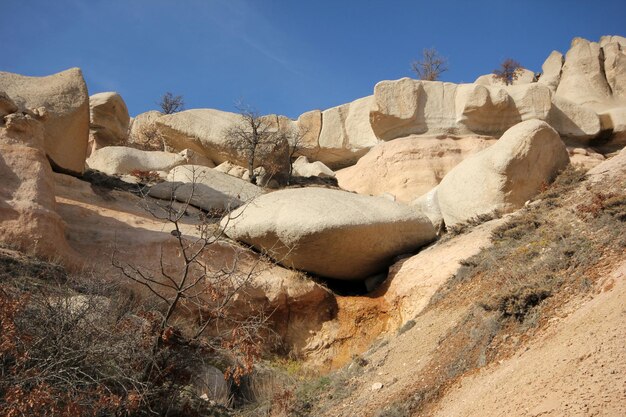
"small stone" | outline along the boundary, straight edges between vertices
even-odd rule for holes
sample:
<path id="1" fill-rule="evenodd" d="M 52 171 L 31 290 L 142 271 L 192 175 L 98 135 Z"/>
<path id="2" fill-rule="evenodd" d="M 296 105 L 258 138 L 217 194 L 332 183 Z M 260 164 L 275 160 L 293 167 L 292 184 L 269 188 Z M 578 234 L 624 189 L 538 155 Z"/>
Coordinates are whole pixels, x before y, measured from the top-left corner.
<path id="1" fill-rule="evenodd" d="M 383 388 L 383 384 L 379 382 L 375 382 L 377 383 L 372 384 L 371 390 L 373 391 L 377 391 Z"/>

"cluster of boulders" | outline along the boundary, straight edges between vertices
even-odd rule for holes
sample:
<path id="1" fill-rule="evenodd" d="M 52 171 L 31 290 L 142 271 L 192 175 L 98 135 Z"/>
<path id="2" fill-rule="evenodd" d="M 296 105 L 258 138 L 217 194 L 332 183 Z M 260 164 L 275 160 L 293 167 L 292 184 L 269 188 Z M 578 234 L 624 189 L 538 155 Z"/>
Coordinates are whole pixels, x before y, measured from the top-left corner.
<path id="1" fill-rule="evenodd" d="M 334 279 L 361 280 L 385 270 L 395 256 L 414 251 L 436 239 L 441 230 L 494 212 L 505 213 L 518 209 L 571 161 L 590 169 L 626 142 L 626 38 L 606 35 L 598 43 L 576 38 L 565 56 L 555 51 L 546 60 L 539 75 L 524 69 L 511 86 L 490 75 L 481 76 L 473 83 L 464 84 L 408 79 L 378 82 L 371 95 L 324 111 L 312 110 L 294 120 L 278 115 L 261 116 L 265 128 L 280 138 L 272 147 L 258 149 L 255 165 L 250 166 L 249 153 L 228 131 L 242 122 L 239 114 L 210 109 L 193 109 L 167 115 L 152 111 L 131 118 L 121 95 L 109 91 L 89 96 L 81 72 L 76 68 L 44 78 L 0 73 L 0 111 L 4 119 L 1 134 L 6 147 L 38 141 L 40 148 L 29 169 L 42 168 L 28 177 L 45 183 L 46 157 L 56 171 L 79 175 L 87 168 L 134 181 L 149 177 L 161 181 L 146 190 L 154 198 L 187 204 L 209 212 L 226 212 L 222 226 L 228 236 L 252 246 L 285 266 Z M 280 190 L 291 176 L 335 178 L 340 189 L 300 188 Z M 5 183 L 1 197 L 13 203 L 30 197 L 32 205 L 43 198 L 45 187 L 32 188 L 40 194 L 14 194 Z M 10 221 L 3 220 L 0 227 L 9 228 Z M 25 204 L 19 210 L 31 210 Z"/>

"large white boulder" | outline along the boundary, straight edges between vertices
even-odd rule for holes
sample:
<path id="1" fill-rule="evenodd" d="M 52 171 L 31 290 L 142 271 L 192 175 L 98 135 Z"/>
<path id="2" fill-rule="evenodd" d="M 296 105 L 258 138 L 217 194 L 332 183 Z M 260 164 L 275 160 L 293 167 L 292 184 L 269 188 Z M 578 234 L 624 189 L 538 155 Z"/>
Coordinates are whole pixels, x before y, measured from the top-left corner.
<path id="1" fill-rule="evenodd" d="M 167 181 L 152 186 L 148 192 L 148 196 L 172 202 L 176 201 L 202 209 L 209 212 L 217 211 L 221 212 L 235 209 L 244 203 L 237 196 L 226 194 L 202 183 L 171 182 Z"/>
<path id="2" fill-rule="evenodd" d="M 44 148 L 47 155 L 54 163 L 61 168 L 78 173 L 83 171 L 87 150 L 89 130 L 89 99 L 86 85 L 80 69 L 74 68 L 53 75 L 42 77 L 31 77 L 5 72 L 0 72 L 0 89 L 10 96 L 20 109 L 45 107 L 48 117 L 43 121 L 44 131 Z"/>
<path id="3" fill-rule="evenodd" d="M 116 145 L 120 145 L 127 142 L 130 118 L 126 104 L 119 94 L 115 92 L 105 92 L 92 95 L 89 97 L 90 115 L 90 140 L 92 143 L 91 151 L 107 146 Z"/>
<path id="4" fill-rule="evenodd" d="M 128 174 L 135 170 L 144 171 L 169 171 L 175 167 L 181 165 L 188 164 L 189 160 L 185 156 L 185 151 L 178 153 L 174 153 L 159 151 L 145 151 L 133 148 L 121 146 L 107 146 L 93 152 L 87 160 L 87 165 L 91 168 L 105 173 L 109 175 L 115 175 Z"/>
<path id="5" fill-rule="evenodd" d="M 520 207 L 529 199 L 538 193 L 543 184 L 549 183 L 569 162 L 568 153 L 557 132 L 545 122 L 537 120 L 530 120 L 518 124 L 510 129 L 492 146 L 466 159 L 449 172 L 438 186 L 437 197 L 446 226 L 451 226 L 497 210 L 502 213 L 510 212 Z"/>
<path id="6" fill-rule="evenodd" d="M 182 165 L 176 167 L 168 173 L 167 180 L 171 182 L 178 182 L 199 184 L 203 184 L 217 191 L 230 198 L 235 198 L 244 202 L 250 201 L 263 194 L 263 189 L 249 182 L 211 168 L 197 165 Z"/>
<path id="7" fill-rule="evenodd" d="M 449 137 L 430 137 L 411 136 L 404 138 L 398 138 L 375 146 L 353 166 L 340 170 L 336 174 L 339 186 L 344 189 L 366 195 L 380 195 L 384 193 L 389 193 L 395 196 L 400 202 L 409 202 L 437 186 L 443 177 L 455 166 L 468 156 L 485 148 L 496 141 L 477 137 L 465 137 L 461 138 Z"/>
<path id="8" fill-rule="evenodd" d="M 284 265 L 329 278 L 348 280 L 359 280 L 383 271 L 394 256 L 413 251 L 436 238 L 435 231 L 429 219 L 411 208 L 382 198 L 363 196 L 342 191 L 322 188 L 302 188 L 283 190 L 263 195 L 247 205 L 240 208 L 221 221 L 228 237 L 253 245 Z"/>

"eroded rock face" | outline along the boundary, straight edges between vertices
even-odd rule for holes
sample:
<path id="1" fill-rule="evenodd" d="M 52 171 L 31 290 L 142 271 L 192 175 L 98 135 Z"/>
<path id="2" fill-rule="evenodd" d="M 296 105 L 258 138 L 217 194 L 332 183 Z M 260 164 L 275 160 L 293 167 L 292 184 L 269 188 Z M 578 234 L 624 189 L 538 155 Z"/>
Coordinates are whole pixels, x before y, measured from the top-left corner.
<path id="1" fill-rule="evenodd" d="M 376 106 L 369 115 L 373 130 L 380 139 L 389 140 L 410 135 L 453 135 L 484 134 L 497 137 L 510 127 L 521 121 L 532 119 L 545 120 L 551 107 L 550 96 L 550 89 L 542 84 L 534 83 L 506 86 L 473 84 L 457 84 L 414 80 L 406 78 L 394 81 L 382 81 L 375 86 L 375 94 Z"/>
<path id="2" fill-rule="evenodd" d="M 600 44 L 580 38 L 576 38 L 572 41 L 570 49 L 566 55 L 559 84 L 556 91 L 556 95 L 575 103 L 583 105 L 592 103 L 605 101 L 611 97 L 611 90 L 604 74 L 604 70 L 601 55 Z"/>
<path id="3" fill-rule="evenodd" d="M 222 220 L 222 224 L 228 236 L 252 245 L 265 252 L 284 265 L 326 277 L 347 280 L 363 279 L 382 271 L 394 256 L 412 251 L 435 239 L 435 231 L 429 219 L 409 207 L 381 198 L 362 196 L 341 191 L 319 188 L 305 188 L 283 190 L 264 195 Z"/>
<path id="4" fill-rule="evenodd" d="M 494 145 L 466 159 L 449 172 L 438 187 L 437 196 L 439 204 L 446 226 L 452 226 L 480 215 L 487 214 L 496 210 L 502 213 L 510 212 L 520 207 L 541 189 L 542 184 L 550 182 L 569 162 L 567 150 L 556 131 L 545 122 L 536 120 L 530 120 L 521 123 L 508 130 Z"/>
<path id="5" fill-rule="evenodd" d="M 49 158 L 57 165 L 64 169 L 79 173 L 83 172 L 87 150 L 89 130 L 89 98 L 87 92 L 87 88 L 80 69 L 74 68 L 56 74 L 44 77 L 31 77 L 5 72 L 0 72 L 0 90 L 8 94 L 20 109 L 45 107 L 48 117 L 43 121 L 44 137 L 44 149 Z"/>
<path id="6" fill-rule="evenodd" d="M 613 96 L 617 96 L 622 98 L 626 98 L 626 38 L 619 36 L 602 36 L 600 43 L 603 51 L 604 63 L 604 71 Z"/>
<path id="7" fill-rule="evenodd" d="M 13 113 L 5 116 L 0 128 L 0 242 L 28 253 L 65 263 L 69 267 L 76 266 L 76 260 L 65 239 L 65 224 L 56 211 L 55 190 L 52 171 L 44 150 L 44 124 L 34 115 L 19 113 Z"/>
<path id="8" fill-rule="evenodd" d="M 318 144 L 318 150 L 313 159 L 320 161 L 332 169 L 338 169 L 353 164 L 373 146 L 379 142 L 369 123 L 370 112 L 375 99 L 371 95 L 343 105 L 326 110 L 322 112 L 322 122 Z"/>
<path id="9" fill-rule="evenodd" d="M 467 84 L 459 85 L 456 100 L 457 122 L 472 132 L 495 136 L 499 136 L 510 127 L 522 121 L 532 119 L 545 120 L 551 107 L 551 94 L 549 88 L 537 83 L 501 87 L 495 86 L 485 86 L 474 84 Z"/>
<path id="10" fill-rule="evenodd" d="M 394 81 L 382 81 L 376 84 L 374 90 L 375 106 L 370 113 L 370 120 L 372 128 L 377 137 L 383 140 L 389 140 L 414 134 L 452 134 L 456 133 L 456 118 L 455 99 L 457 84 L 432 81 L 420 81 L 407 78 Z"/>
<path id="11" fill-rule="evenodd" d="M 127 107 L 123 99 L 118 93 L 112 92 L 106 92 L 93 95 L 89 97 L 90 115 L 90 139 L 92 152 L 105 146 L 119 145 L 123 144 L 127 141 L 130 119 Z"/>
<path id="12" fill-rule="evenodd" d="M 353 166 L 341 170 L 336 173 L 339 186 L 346 190 L 368 195 L 380 195 L 384 193 L 389 193 L 396 197 L 398 201 L 409 202 L 437 186 L 443 177 L 455 166 L 468 156 L 487 147 L 496 140 L 476 137 L 466 137 L 462 138 L 444 137 L 439 138 L 429 137 L 410 136 L 382 143 L 374 147 Z"/>

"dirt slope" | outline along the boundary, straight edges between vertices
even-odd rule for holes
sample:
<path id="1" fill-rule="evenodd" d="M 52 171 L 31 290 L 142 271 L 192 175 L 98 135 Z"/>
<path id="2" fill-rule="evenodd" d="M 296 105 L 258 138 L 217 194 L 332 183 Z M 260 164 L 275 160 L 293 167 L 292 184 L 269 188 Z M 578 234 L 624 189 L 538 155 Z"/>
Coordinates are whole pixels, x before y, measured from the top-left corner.
<path id="1" fill-rule="evenodd" d="M 506 360 L 484 369 L 475 375 L 463 379 L 441 401 L 435 416 L 626 416 L 626 262 L 624 262 L 603 281 L 600 294 L 583 302 L 575 300 L 564 309 L 574 311 L 571 315 L 553 318 L 548 328 L 521 352 Z"/>

